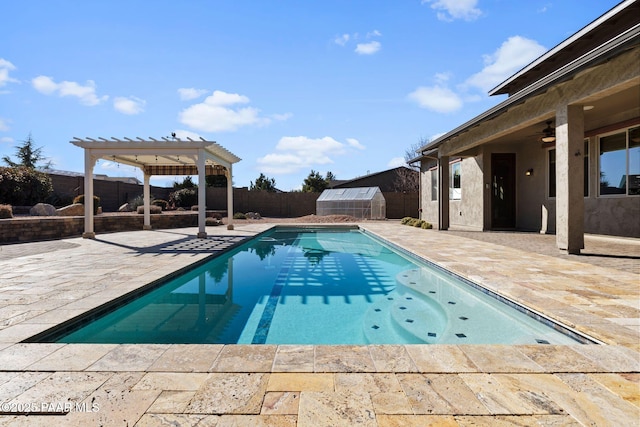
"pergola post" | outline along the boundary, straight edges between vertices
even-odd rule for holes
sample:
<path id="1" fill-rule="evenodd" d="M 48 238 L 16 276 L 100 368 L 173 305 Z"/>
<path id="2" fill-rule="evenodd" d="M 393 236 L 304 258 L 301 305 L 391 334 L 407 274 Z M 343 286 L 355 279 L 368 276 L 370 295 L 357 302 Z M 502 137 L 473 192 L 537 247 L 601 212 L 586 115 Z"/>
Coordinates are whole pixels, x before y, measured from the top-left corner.
<path id="1" fill-rule="evenodd" d="M 93 196 L 93 170 L 96 160 L 91 149 L 85 149 L 84 156 L 85 169 L 84 178 L 84 211 L 85 215 L 84 222 L 84 226 L 85 230 L 82 236 L 84 238 L 95 238 L 94 225 L 94 220 L 93 207 L 94 203 Z"/>
<path id="2" fill-rule="evenodd" d="M 234 230 L 233 219 L 233 194 L 232 171 L 232 166 L 228 165 L 226 169 L 225 173 L 227 180 L 227 211 L 228 215 L 227 224 L 227 230 Z"/>
<path id="3" fill-rule="evenodd" d="M 150 175 L 144 172 L 144 183 L 143 192 L 144 214 L 144 219 L 143 230 L 152 230 L 150 219 Z"/>
<path id="4" fill-rule="evenodd" d="M 207 238 L 206 227 L 206 179 L 205 170 L 206 172 L 205 161 L 205 154 L 203 149 L 199 149 L 197 157 L 198 181 L 198 229 L 197 238 Z"/>

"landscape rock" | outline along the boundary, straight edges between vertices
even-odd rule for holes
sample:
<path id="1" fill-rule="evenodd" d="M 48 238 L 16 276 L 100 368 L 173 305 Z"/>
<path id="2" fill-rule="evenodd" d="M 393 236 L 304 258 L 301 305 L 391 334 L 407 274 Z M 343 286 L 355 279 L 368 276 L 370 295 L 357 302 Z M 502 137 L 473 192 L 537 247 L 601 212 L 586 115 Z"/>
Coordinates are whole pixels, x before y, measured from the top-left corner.
<path id="1" fill-rule="evenodd" d="M 57 216 L 58 213 L 55 207 L 49 204 L 42 203 L 38 203 L 30 209 L 29 214 L 32 216 Z"/>
<path id="2" fill-rule="evenodd" d="M 57 214 L 60 216 L 83 216 L 84 214 L 84 205 L 79 203 L 75 203 L 75 204 L 70 205 L 57 209 Z"/>
<path id="3" fill-rule="evenodd" d="M 129 203 L 125 203 L 118 208 L 118 212 L 132 212 L 133 210 L 130 204 Z"/>

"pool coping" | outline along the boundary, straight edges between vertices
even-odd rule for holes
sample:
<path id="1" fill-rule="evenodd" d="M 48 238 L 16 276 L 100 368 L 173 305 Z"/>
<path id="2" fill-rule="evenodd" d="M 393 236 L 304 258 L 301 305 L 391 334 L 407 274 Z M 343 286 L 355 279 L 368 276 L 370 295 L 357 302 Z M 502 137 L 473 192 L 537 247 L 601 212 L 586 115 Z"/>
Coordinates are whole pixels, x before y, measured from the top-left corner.
<path id="1" fill-rule="evenodd" d="M 486 375 L 495 375 L 494 382 L 505 375 L 522 380 L 536 378 L 557 381 L 543 392 L 557 399 L 567 411 L 561 416 L 581 420 L 624 407 L 624 413 L 637 414 L 627 404 L 637 402 L 637 392 L 624 392 L 607 386 L 612 395 L 599 404 L 605 379 L 612 375 L 624 382 L 624 375 L 638 376 L 640 369 L 640 354 L 635 332 L 595 314 L 584 324 L 573 321 L 589 335 L 603 333 L 605 345 L 530 346 L 470 345 L 298 346 L 248 345 L 207 345 L 207 352 L 199 353 L 190 345 L 116 345 L 19 343 L 19 339 L 44 326 L 30 317 L 0 329 L 0 372 L 9 375 L 39 375 L 51 379 L 63 374 L 82 382 L 86 375 L 108 372 L 111 379 L 120 372 L 135 376 L 141 383 L 161 376 L 168 383 L 152 387 L 155 399 L 179 386 L 180 378 L 192 378 L 196 375 L 230 375 L 238 380 L 240 374 L 266 375 L 263 380 L 269 382 L 285 374 L 291 382 L 296 375 L 312 375 L 316 378 L 331 378 L 333 389 L 329 396 L 339 392 L 337 382 L 344 375 L 368 375 L 380 379 L 392 374 L 402 383 L 415 375 L 429 376 L 438 375 L 455 383 L 461 379 L 478 381 Z M 466 265 L 446 258 L 448 254 L 433 248 L 443 242 L 464 246 L 468 256 L 478 255 L 474 248 L 483 248 L 482 257 L 493 249 L 493 245 L 477 244 L 434 231 L 424 231 L 417 240 L 415 231 L 399 225 L 373 222 L 359 225 L 391 239 L 395 244 L 408 250 L 420 243 L 433 247 L 417 251 L 426 258 L 445 265 L 485 285 L 487 274 L 481 277 L 465 271 Z M 66 254 L 62 251 L 0 263 L 17 267 L 15 272 L 4 270 L 0 275 L 5 284 L 0 296 L 30 291 L 20 274 L 38 277 L 37 266 Z M 152 259 L 152 255 L 133 253 L 123 240 L 155 237 L 148 232 L 134 232 L 102 237 L 103 243 L 64 239 L 89 250 L 85 256 L 99 258 L 105 242 L 110 240 L 122 256 Z M 622 282 L 636 276 L 562 261 L 546 260 L 564 276 L 566 270 L 585 270 L 575 276 L 586 282 L 590 273 Z M 588 415 L 583 403 L 569 404 L 552 393 L 559 386 L 565 393 L 580 388 L 572 379 L 575 374 L 594 382 L 587 394 L 591 406 Z M 375 404 L 374 393 L 380 393 L 379 388 L 361 384 L 353 393 L 366 393 L 373 398 L 375 413 L 379 419 L 428 416 L 416 407 L 406 388 L 403 399 L 409 398 L 414 408 L 409 413 L 393 414 Z M 309 415 L 308 399 L 315 399 L 312 386 L 290 384 L 289 389 L 301 391 L 304 398 L 293 417 L 284 416 L 270 419 L 296 421 L 303 426 Z M 143 421 L 160 417 L 153 405 L 137 401 L 138 410 L 130 419 Z M 189 264 L 203 256 L 196 253 L 159 255 L 168 264 Z M 201 413 L 235 417 L 261 417 L 253 410 L 232 411 L 212 409 Z M 141 282 L 160 274 L 164 266 L 148 268 L 138 274 L 122 278 Z M 260 226 L 246 225 L 223 235 L 256 234 L 273 224 Z M 26 399 L 30 393 L 48 388 L 44 382 L 24 388 L 14 399 Z M 100 273 L 79 269 L 70 279 L 61 274 L 56 283 Z M 549 306 L 550 315 L 555 318 L 573 314 L 569 305 L 564 310 Z M 190 416 L 180 409 L 161 416 L 175 419 Z M 453 408 L 442 417 L 464 417 L 466 411 Z M 137 287 L 125 281 L 114 286 L 126 292 Z M 133 261 L 127 268 L 100 276 L 123 274 L 137 267 Z M 268 386 L 260 391 L 265 399 L 278 390 Z M 174 232 L 179 236 L 195 234 L 192 228 Z M 628 300 L 627 296 L 611 294 L 611 301 Z M 326 410 L 339 409 L 342 404 L 333 402 Z M 529 255 L 514 251 L 508 251 L 515 258 Z M 105 297 L 108 290 L 98 289 L 96 294 Z M 533 299 L 535 307 L 548 301 Z M 495 284 L 500 285 L 505 277 L 498 275 Z M 314 419 L 316 425 L 322 425 L 324 417 Z M 44 307 L 48 301 L 44 300 L 33 304 Z M 64 389 L 50 392 L 64 395 Z M 104 386 L 97 385 L 94 392 L 99 392 Z M 204 386 L 200 382 L 193 392 Z M 509 291 L 519 289 L 514 285 Z M 109 270 L 98 266 L 97 270 Z"/>

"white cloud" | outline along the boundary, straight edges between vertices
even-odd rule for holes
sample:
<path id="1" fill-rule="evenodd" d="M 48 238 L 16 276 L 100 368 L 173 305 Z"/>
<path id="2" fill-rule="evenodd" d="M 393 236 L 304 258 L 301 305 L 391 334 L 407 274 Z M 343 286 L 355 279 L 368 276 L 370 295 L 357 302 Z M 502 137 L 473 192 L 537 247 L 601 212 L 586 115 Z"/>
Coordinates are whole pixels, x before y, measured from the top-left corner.
<path id="1" fill-rule="evenodd" d="M 17 82 L 19 81 L 9 76 L 9 72 L 17 68 L 10 62 L 0 57 L 0 87 L 4 86 L 10 82 Z"/>
<path id="2" fill-rule="evenodd" d="M 270 123 L 271 119 L 265 117 L 261 117 L 258 109 L 251 107 L 237 107 L 237 104 L 246 104 L 250 102 L 249 98 L 243 95 L 228 93 L 216 90 L 202 102 L 188 107 L 179 113 L 179 121 L 184 124 L 196 130 L 207 132 L 213 132 L 234 131 L 243 126 L 258 125 L 265 125 Z"/>
<path id="3" fill-rule="evenodd" d="M 7 120 L 0 117 L 0 131 L 7 131 L 10 129 L 7 123 Z"/>
<path id="4" fill-rule="evenodd" d="M 200 97 L 208 92 L 209 91 L 205 89 L 187 88 L 179 88 L 178 91 L 181 100 L 190 100 L 195 99 Z"/>
<path id="5" fill-rule="evenodd" d="M 544 53 L 546 49 L 535 41 L 519 36 L 513 36 L 506 40 L 493 54 L 484 56 L 485 67 L 480 72 L 473 75 L 466 81 L 466 85 L 478 87 L 484 91 L 488 91 L 506 79 Z"/>
<path id="6" fill-rule="evenodd" d="M 369 41 L 356 44 L 355 52 L 361 55 L 371 55 L 377 53 L 381 48 L 381 43 L 376 40 L 372 40 L 370 39 L 383 36 L 379 30 L 374 30 L 366 33 L 366 36 L 362 37 L 357 33 L 350 34 L 346 33 L 336 37 L 333 42 L 341 46 L 346 46 L 351 41 L 357 42 L 356 41 L 363 38 Z"/>
<path id="7" fill-rule="evenodd" d="M 347 153 L 347 146 L 354 146 L 353 141 L 358 142 L 353 139 L 345 145 L 331 137 L 315 138 L 311 138 L 304 136 L 299 136 L 295 137 L 285 137 L 281 138 L 275 148 L 275 152 L 257 159 L 260 170 L 265 173 L 274 174 L 288 174 L 297 172 L 306 169 L 311 169 L 318 165 L 324 165 L 333 163 L 333 157 Z"/>
<path id="8" fill-rule="evenodd" d="M 462 107 L 463 103 L 461 98 L 446 86 L 436 85 L 431 87 L 419 87 L 413 92 L 408 95 L 409 99 L 417 103 L 420 107 L 441 113 L 448 113 L 457 111 Z"/>
<path id="9" fill-rule="evenodd" d="M 101 160 L 99 164 L 99 167 L 104 170 L 114 170 L 119 169 L 119 165 L 118 163 L 106 160 Z"/>
<path id="10" fill-rule="evenodd" d="M 346 138 L 346 141 L 348 145 L 359 150 L 364 150 L 365 148 L 365 146 L 360 143 L 357 139 L 351 138 Z"/>
<path id="11" fill-rule="evenodd" d="M 291 113 L 284 113 L 282 114 L 272 114 L 270 117 L 275 120 L 280 121 L 285 121 L 292 117 L 294 115 Z"/>
<path id="12" fill-rule="evenodd" d="M 38 76 L 32 80 L 32 86 L 38 91 L 46 95 L 52 95 L 56 93 L 61 97 L 71 96 L 78 98 L 81 104 L 89 106 L 95 106 L 107 100 L 108 96 L 97 97 L 96 92 L 96 86 L 94 81 L 88 79 L 84 86 L 76 82 L 68 81 L 63 81 L 57 84 L 51 77 L 45 76 Z"/>
<path id="13" fill-rule="evenodd" d="M 57 85 L 50 77 L 44 76 L 39 76 L 31 80 L 32 84 L 35 89 L 44 94 L 49 95 L 54 93 L 57 89 Z"/>
<path id="14" fill-rule="evenodd" d="M 115 97 L 113 104 L 115 110 L 121 113 L 129 115 L 135 115 L 143 112 L 147 101 L 145 101 L 136 97 L 130 96 L 132 97 Z"/>
<path id="15" fill-rule="evenodd" d="M 334 40 L 335 43 L 341 46 L 345 46 L 346 44 L 350 39 L 350 35 L 348 34 L 343 34 L 341 35 L 336 37 Z"/>
<path id="16" fill-rule="evenodd" d="M 361 43 L 357 44 L 355 51 L 357 53 L 363 55 L 369 55 L 373 54 L 377 52 L 381 49 L 381 44 L 377 41 L 370 41 L 372 42 L 365 43 Z"/>
<path id="17" fill-rule="evenodd" d="M 405 157 L 394 157 L 387 163 L 387 167 L 389 168 L 393 168 L 401 166 L 406 166 L 406 162 L 404 158 Z"/>
<path id="18" fill-rule="evenodd" d="M 468 21 L 476 20 L 482 13 L 481 9 L 476 8 L 477 0 L 422 0 L 422 4 L 429 3 L 431 4 L 431 8 L 437 11 L 437 16 L 439 20 L 446 21 L 452 21 L 456 19 L 462 19 Z"/>
<path id="19" fill-rule="evenodd" d="M 14 139 L 10 137 L 0 137 L 0 143 L 13 143 L 14 141 Z"/>

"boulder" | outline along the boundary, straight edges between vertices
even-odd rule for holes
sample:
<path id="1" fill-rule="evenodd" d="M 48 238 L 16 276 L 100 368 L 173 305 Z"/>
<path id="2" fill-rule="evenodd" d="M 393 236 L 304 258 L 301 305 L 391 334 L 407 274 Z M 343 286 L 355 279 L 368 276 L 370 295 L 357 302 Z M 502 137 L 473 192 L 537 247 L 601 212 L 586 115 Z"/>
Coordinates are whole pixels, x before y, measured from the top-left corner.
<path id="1" fill-rule="evenodd" d="M 57 214 L 60 216 L 83 216 L 84 214 L 84 205 L 79 203 L 75 203 L 75 204 L 70 205 L 57 209 Z"/>
<path id="2" fill-rule="evenodd" d="M 133 210 L 130 204 L 129 203 L 125 203 L 118 208 L 118 212 L 132 212 Z"/>
<path id="3" fill-rule="evenodd" d="M 57 216 L 57 211 L 55 207 L 49 204 L 42 203 L 38 203 L 30 209 L 29 214 L 32 216 Z"/>

